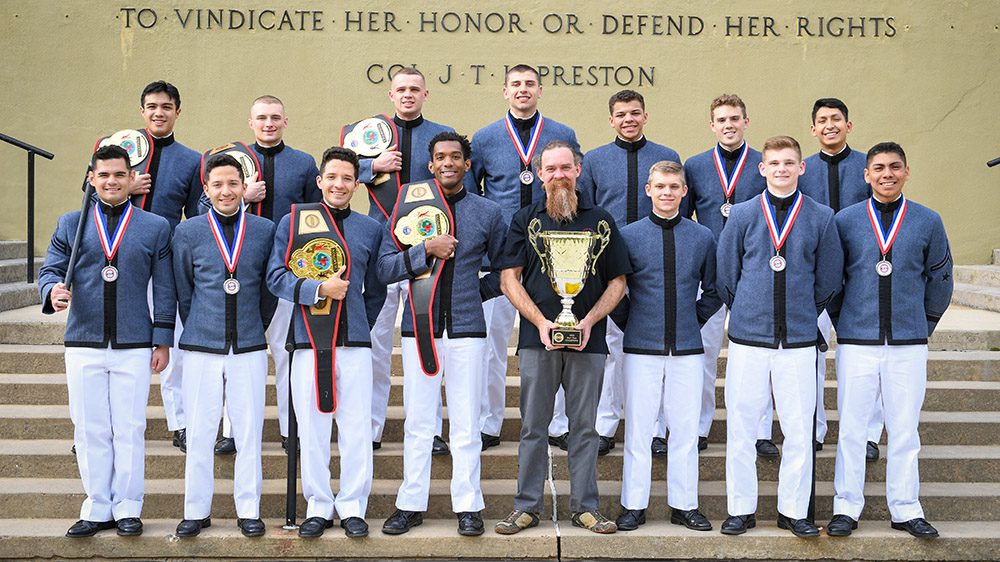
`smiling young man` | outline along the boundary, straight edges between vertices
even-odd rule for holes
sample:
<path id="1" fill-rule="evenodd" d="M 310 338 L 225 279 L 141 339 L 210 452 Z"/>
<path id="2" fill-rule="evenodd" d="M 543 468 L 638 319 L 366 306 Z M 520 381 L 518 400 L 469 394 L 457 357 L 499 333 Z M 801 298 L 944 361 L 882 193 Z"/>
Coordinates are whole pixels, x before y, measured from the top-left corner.
<path id="1" fill-rule="evenodd" d="M 291 383 L 299 438 L 303 446 L 301 460 L 303 493 L 307 503 L 306 519 L 299 528 L 300 537 L 319 537 L 331 525 L 336 512 L 341 526 L 349 537 L 367 537 L 368 526 L 364 519 L 372 483 L 371 393 L 372 389 L 372 370 L 370 330 L 385 298 L 384 286 L 377 281 L 376 266 L 383 228 L 372 218 L 353 212 L 350 207 L 350 200 L 358 186 L 358 157 L 348 149 L 334 146 L 323 153 L 320 173 L 315 180 L 324 202 L 315 204 L 294 204 L 292 212 L 279 221 L 269 263 L 268 284 L 273 293 L 295 310 Z M 337 245 L 344 261 L 338 268 L 332 263 L 328 265 L 326 280 L 298 277 L 292 268 L 299 246 L 315 249 L 317 236 L 323 236 Z M 322 322 L 334 341 L 334 412 L 323 412 L 318 408 L 317 389 L 317 326 L 313 322 Z M 334 495 L 330 484 L 331 434 L 334 419 L 338 428 L 338 448 L 340 460 L 339 493 Z M 307 322 L 309 309 L 328 307 L 327 313 Z M 323 225 L 320 230 L 301 227 L 311 222 Z"/>
<path id="2" fill-rule="evenodd" d="M 428 145 L 433 182 L 413 182 L 403 187 L 392 219 L 400 218 L 384 236 L 378 266 L 380 279 L 386 283 L 410 280 L 410 305 L 404 309 L 401 325 L 404 386 L 404 476 L 396 498 L 396 510 L 385 522 L 381 531 L 395 536 L 421 524 L 430 491 L 431 443 L 435 433 L 436 415 L 440 408 L 442 383 L 447 396 L 452 464 L 451 492 L 453 509 L 458 518 L 458 533 L 466 536 L 482 535 L 484 527 L 480 512 L 485 506 L 480 483 L 481 442 L 479 432 L 480 398 L 482 394 L 486 327 L 481 302 L 490 295 L 487 280 L 478 278 L 484 258 L 497 265 L 503 246 L 505 230 L 500 206 L 464 188 L 464 177 L 470 167 L 470 143 L 465 137 L 449 131 L 436 135 Z M 445 200 L 436 202 L 439 220 L 449 223 L 445 234 L 411 244 L 398 234 L 406 230 L 403 221 L 426 209 L 438 195 L 428 195 L 432 190 Z M 420 317 L 431 317 L 433 349 L 428 351 L 418 347 Z M 416 303 L 429 282 L 433 283 L 430 294 L 430 309 Z M 424 353 L 436 354 L 437 371 L 427 371 Z M 412 201 L 421 201 L 421 207 L 405 207 Z"/>
<path id="3" fill-rule="evenodd" d="M 260 176 L 249 179 L 243 201 L 248 204 L 248 212 L 271 220 L 276 223 L 287 214 L 293 204 L 319 202 L 323 195 L 316 187 L 316 179 L 319 175 L 313 156 L 287 146 L 282 138 L 288 123 L 283 102 L 275 96 L 265 95 L 257 98 L 252 104 L 248 122 L 256 140 L 249 146 L 256 154 L 261 166 Z M 292 311 L 291 302 L 280 300 L 266 335 L 275 365 L 275 381 L 278 410 L 279 430 L 282 446 L 286 447 L 288 411 L 288 353 L 284 348 Z M 215 454 L 231 454 L 236 452 L 228 414 L 223 421 L 223 437 L 216 445 Z"/>
<path id="4" fill-rule="evenodd" d="M 507 225 L 516 212 L 537 202 L 543 195 L 542 184 L 538 171 L 532 164 L 537 149 L 557 140 L 568 143 L 574 151 L 580 151 L 575 132 L 567 126 L 542 116 L 537 108 L 543 93 L 537 69 L 524 64 L 517 64 L 506 70 L 502 92 L 510 107 L 503 118 L 477 131 L 472 140 L 473 157 L 471 170 L 466 179 L 468 188 L 499 204 Z M 482 403 L 482 449 L 498 445 L 504 416 L 508 347 L 516 312 L 505 295 L 486 302 L 485 309 L 488 336 L 486 382 Z M 565 422 L 556 422 L 550 432 L 556 438 L 566 433 Z"/>
<path id="5" fill-rule="evenodd" d="M 722 94 L 710 103 L 710 128 L 718 141 L 712 148 L 687 160 L 684 165 L 688 193 L 681 207 L 681 213 L 689 217 L 693 212 L 697 214 L 697 222 L 711 229 L 717 241 L 727 221 L 733 205 L 756 197 L 766 188 L 765 179 L 755 170 L 761 161 L 761 154 L 749 146 L 745 139 L 745 134 L 750 122 L 744 101 L 736 94 Z M 723 306 L 703 326 L 701 332 L 705 356 L 699 427 L 699 449 L 707 449 L 707 441 L 716 407 L 715 385 L 728 307 Z M 770 439 L 770 425 L 759 435 L 763 439 Z M 776 456 L 778 450 L 768 441 L 761 446 L 769 445 Z"/>
<path id="6" fill-rule="evenodd" d="M 910 175 L 904 150 L 894 142 L 878 143 L 868 151 L 865 178 L 872 188 L 872 197 L 838 212 L 836 221 L 845 256 L 845 277 L 843 295 L 831 313 L 838 333 L 837 365 L 840 424 L 836 460 L 834 516 L 827 528 L 829 536 L 847 536 L 855 529 L 864 505 L 865 458 L 868 423 L 878 401 L 882 404 L 888 437 L 886 495 L 893 528 L 921 538 L 938 537 L 938 531 L 926 521 L 919 499 L 918 457 L 920 448 L 918 424 L 926 386 L 927 341 L 950 302 L 953 286 L 951 253 L 943 224 L 939 214 L 904 197 L 903 188 Z"/>
<path id="7" fill-rule="evenodd" d="M 772 389 L 782 432 L 785 438 L 778 479 L 778 528 L 789 529 L 798 537 L 818 537 L 817 527 L 807 519 L 812 485 L 812 442 L 816 394 L 817 317 L 841 288 L 843 255 L 832 210 L 804 195 L 796 187 L 803 168 L 799 143 L 790 137 L 778 136 L 765 141 L 759 172 L 767 180 L 766 192 L 755 198 L 734 206 L 718 243 L 717 288 L 722 299 L 732 310 L 727 333 L 730 341 L 725 386 L 727 430 L 726 473 L 729 518 L 722 524 L 722 534 L 737 535 L 756 525 L 757 485 L 755 442 L 761 417 L 770 406 Z"/>
<path id="8" fill-rule="evenodd" d="M 424 181 L 434 178 L 428 166 L 429 160 L 426 148 L 431 139 L 441 132 L 455 132 L 452 128 L 423 118 L 422 109 L 429 95 L 424 75 L 416 68 L 404 67 L 393 76 L 388 94 L 394 108 L 393 122 L 397 128 L 398 144 L 373 159 L 360 159 L 359 181 L 369 186 L 369 216 L 385 225 L 392 207 L 381 210 L 372 193 L 376 176 L 383 173 L 394 174 L 398 177 L 398 185 L 394 186 L 394 190 L 407 183 Z M 372 417 L 373 446 L 380 449 L 391 388 L 390 369 L 393 334 L 400 302 L 407 299 L 407 283 L 403 282 L 388 284 L 386 299 L 372 332 L 372 352 L 374 367 Z M 449 451 L 447 443 L 440 437 L 442 425 L 440 411 L 432 447 L 434 455 L 446 455 Z M 395 202 L 395 192 L 391 198 Z"/>
<path id="9" fill-rule="evenodd" d="M 67 532 L 68 538 L 86 537 L 117 526 L 118 535 L 131 536 L 142 534 L 140 515 L 143 503 L 146 412 L 151 370 L 159 372 L 168 364 L 173 337 L 176 304 L 171 267 L 170 226 L 165 219 L 136 208 L 128 201 L 129 187 L 133 177 L 127 152 L 119 146 L 105 146 L 95 151 L 88 176 L 99 200 L 85 217 L 78 210 L 61 216 L 52 238 L 38 281 L 44 314 L 69 310 L 64 338 L 67 382 L 77 461 L 86 497 L 78 521 Z M 74 284 L 69 289 L 63 284 L 70 261 L 74 236 L 80 221 L 87 221 L 76 258 Z M 147 287 L 153 281 L 153 315 L 147 307 Z M 73 301 L 73 292 L 82 296 Z"/>
<path id="10" fill-rule="evenodd" d="M 621 229 L 632 271 L 627 277 L 629 316 L 624 332 L 624 380 L 625 444 L 621 499 L 622 511 L 616 522 L 618 530 L 629 531 L 644 523 L 651 485 L 652 453 L 649 442 L 660 428 L 657 419 L 661 411 L 665 412 L 669 429 L 667 476 L 668 504 L 671 508 L 671 522 L 698 531 L 710 531 L 711 523 L 698 510 L 698 429 L 701 401 L 704 354 L 699 328 L 722 306 L 715 289 L 716 241 L 710 229 L 682 217 L 679 211 L 683 197 L 688 193 L 681 164 L 675 161 L 660 161 L 650 167 L 645 191 L 652 207 L 646 217 Z"/>
<path id="11" fill-rule="evenodd" d="M 611 96 L 608 103 L 610 115 L 609 124 L 617 135 L 613 142 L 590 151 L 584 157 L 578 185 L 581 193 L 591 201 L 611 214 L 619 228 L 648 216 L 652 209 L 650 197 L 644 194 L 640 176 L 654 164 L 663 161 L 680 162 L 680 157 L 675 150 L 648 140 L 643 133 L 648 117 L 642 95 L 632 90 L 622 90 Z M 599 455 L 607 454 L 615 445 L 614 437 L 623 414 L 624 390 L 622 379 L 622 330 L 613 321 L 608 324 L 607 335 L 609 352 L 596 422 L 600 440 Z M 662 426 L 652 437 L 664 438 Z"/>
<path id="12" fill-rule="evenodd" d="M 178 537 L 192 537 L 211 524 L 210 516 L 214 487 L 213 448 L 225 398 L 238 450 L 233 479 L 238 528 L 246 536 L 262 536 L 265 529 L 258 512 L 262 481 L 261 446 L 267 366 L 265 331 L 275 305 L 264 281 L 275 229 L 273 222 L 244 211 L 242 198 L 246 187 L 241 165 L 230 155 L 218 155 L 206 163 L 204 190 L 213 205 L 205 214 L 185 221 L 176 228 L 173 244 L 173 265 L 179 312 L 184 328 L 178 344 L 184 351 L 185 372 L 198 374 L 183 379 L 183 394 L 188 422 L 184 517 L 175 531 Z"/>

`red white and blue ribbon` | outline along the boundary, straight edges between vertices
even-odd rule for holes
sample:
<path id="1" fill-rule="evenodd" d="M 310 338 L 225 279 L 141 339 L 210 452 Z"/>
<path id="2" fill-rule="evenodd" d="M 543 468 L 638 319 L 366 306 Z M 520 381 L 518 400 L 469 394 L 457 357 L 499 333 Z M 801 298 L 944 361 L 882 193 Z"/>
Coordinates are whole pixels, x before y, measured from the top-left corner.
<path id="1" fill-rule="evenodd" d="M 232 248 L 227 243 L 223 231 L 213 208 L 209 210 L 208 215 L 209 224 L 225 263 L 228 270 L 231 274 L 235 271 L 241 251 L 246 228 L 245 214 L 242 208 L 239 211 L 239 218 L 235 229 L 235 233 Z"/>
<path id="2" fill-rule="evenodd" d="M 105 218 L 96 205 L 93 210 L 96 227 L 98 231 L 101 244 L 106 257 L 109 262 L 113 259 L 119 248 L 125 232 L 133 212 L 134 208 L 130 202 L 126 202 L 126 207 L 117 225 L 114 233 L 110 237 L 109 235 Z"/>
<path id="3" fill-rule="evenodd" d="M 725 196 L 726 202 L 731 202 L 730 200 L 734 192 L 735 188 L 745 164 L 748 153 L 748 146 L 744 141 L 742 153 L 737 162 L 734 168 L 732 178 L 727 178 L 718 143 L 713 152 L 714 162 Z"/>
<path id="4" fill-rule="evenodd" d="M 515 128 L 510 114 L 508 111 L 505 115 L 505 124 L 510 137 L 524 165 L 530 167 L 531 160 L 540 138 L 540 134 L 542 130 L 544 119 L 540 113 L 536 122 L 530 133 L 528 146 L 526 148 L 522 143 L 520 137 Z"/>
<path id="5" fill-rule="evenodd" d="M 883 231 L 876 207 L 874 197 L 869 199 L 868 214 L 881 252 L 884 258 L 892 247 L 899 231 L 906 212 L 907 204 L 905 197 L 901 196 L 901 203 L 895 212 L 888 232 Z"/>
<path id="6" fill-rule="evenodd" d="M 775 250 L 780 250 L 786 241 L 789 234 L 796 220 L 798 214 L 802 206 L 803 196 L 800 190 L 796 195 L 796 198 L 786 217 L 784 224 L 779 229 L 776 223 L 775 214 L 773 209 L 767 199 L 767 190 L 760 197 L 761 205 Z"/>

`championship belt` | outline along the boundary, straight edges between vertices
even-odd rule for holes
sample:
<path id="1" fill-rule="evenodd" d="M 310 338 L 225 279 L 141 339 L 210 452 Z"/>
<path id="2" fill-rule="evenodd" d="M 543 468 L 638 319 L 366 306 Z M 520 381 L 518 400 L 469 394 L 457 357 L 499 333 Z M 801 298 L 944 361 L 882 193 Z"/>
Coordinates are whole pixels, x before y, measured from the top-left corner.
<path id="1" fill-rule="evenodd" d="M 140 130 L 126 129 L 101 138 L 95 143 L 94 151 L 101 147 L 109 145 L 117 145 L 125 149 L 129 156 L 129 163 L 132 170 L 141 174 L 149 173 L 154 148 L 151 135 L 144 129 Z M 141 208 L 145 208 L 145 201 L 148 194 L 144 194 L 136 204 Z"/>
<path id="2" fill-rule="evenodd" d="M 203 185 L 207 183 L 208 178 L 205 172 L 206 164 L 214 156 L 221 154 L 227 154 L 235 158 L 242 166 L 245 182 L 255 181 L 259 176 L 261 167 L 256 155 L 248 145 L 240 140 L 210 149 L 202 155 L 200 167 L 200 177 Z M 261 214 L 260 205 L 251 204 L 246 211 L 257 215 Z M 203 195 L 203 199 L 207 200 L 207 196 Z"/>
<path id="3" fill-rule="evenodd" d="M 376 158 L 389 148 L 397 144 L 398 136 L 396 126 L 388 116 L 381 114 L 343 127 L 341 131 L 341 146 L 352 150 L 361 158 Z M 366 183 L 371 205 L 379 209 L 386 219 L 390 219 L 390 214 L 395 205 L 401 185 L 398 172 L 376 174 L 371 183 Z"/>
<path id="4" fill-rule="evenodd" d="M 393 240 L 399 250 L 404 251 L 423 242 L 451 232 L 452 214 L 436 181 L 405 184 L 400 190 L 401 199 L 397 203 L 391 220 Z M 408 297 L 413 318 L 413 327 L 422 369 L 429 376 L 435 375 L 439 369 L 434 340 L 433 303 L 444 260 L 434 258 L 429 271 L 410 280 Z"/>
<path id="5" fill-rule="evenodd" d="M 291 211 L 289 244 L 286 250 L 285 263 L 289 270 L 298 278 L 325 281 L 333 276 L 341 266 L 346 266 L 343 278 L 350 278 L 350 256 L 346 241 L 327 207 L 322 203 L 307 204 L 293 204 Z M 330 413 L 336 410 L 335 355 L 338 328 L 341 314 L 345 314 L 344 301 L 327 298 L 313 306 L 299 305 L 313 351 L 314 357 L 317 398 L 317 407 L 321 412 Z"/>

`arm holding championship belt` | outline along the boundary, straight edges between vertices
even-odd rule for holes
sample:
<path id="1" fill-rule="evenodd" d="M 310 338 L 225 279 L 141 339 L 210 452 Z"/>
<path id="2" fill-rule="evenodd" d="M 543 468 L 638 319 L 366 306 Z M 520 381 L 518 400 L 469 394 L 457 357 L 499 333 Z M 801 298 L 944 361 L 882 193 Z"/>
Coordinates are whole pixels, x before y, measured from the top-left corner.
<path id="1" fill-rule="evenodd" d="M 388 172 L 375 172 L 376 163 L 387 156 L 394 159 L 400 158 L 397 151 L 398 133 L 396 126 L 388 116 L 381 114 L 343 127 L 341 131 L 341 146 L 352 150 L 359 155 L 360 180 L 367 187 L 370 205 L 378 209 L 388 220 L 393 210 L 401 185 L 398 164 L 391 166 L 396 171 Z"/>

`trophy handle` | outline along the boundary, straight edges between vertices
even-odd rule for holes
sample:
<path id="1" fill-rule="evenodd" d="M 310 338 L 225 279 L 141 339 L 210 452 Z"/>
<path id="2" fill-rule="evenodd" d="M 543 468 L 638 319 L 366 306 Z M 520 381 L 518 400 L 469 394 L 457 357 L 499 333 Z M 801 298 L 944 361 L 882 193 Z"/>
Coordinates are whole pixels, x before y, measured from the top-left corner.
<path id="1" fill-rule="evenodd" d="M 537 241 L 540 236 L 541 227 L 540 220 L 534 217 L 529 223 L 527 231 L 529 242 L 539 257 L 541 265 L 541 272 L 546 273 L 546 253 L 544 250 L 540 250 Z M 544 242 L 542 246 L 544 247 Z"/>
<path id="2" fill-rule="evenodd" d="M 596 275 L 597 260 L 610 242 L 611 229 L 607 221 L 600 220 L 597 226 L 597 233 L 594 237 L 599 239 L 600 244 L 595 250 L 591 250 L 591 265 L 590 270 L 592 275 Z"/>

